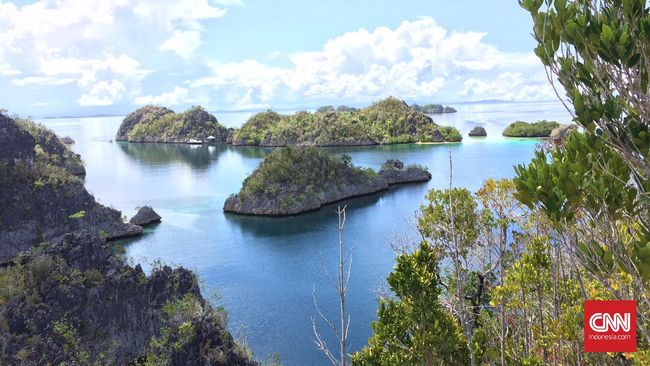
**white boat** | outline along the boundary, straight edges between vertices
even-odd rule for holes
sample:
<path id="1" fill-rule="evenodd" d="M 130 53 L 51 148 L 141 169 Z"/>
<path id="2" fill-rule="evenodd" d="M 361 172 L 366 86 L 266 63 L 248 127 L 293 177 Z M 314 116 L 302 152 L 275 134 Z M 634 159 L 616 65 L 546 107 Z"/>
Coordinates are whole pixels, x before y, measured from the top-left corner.
<path id="1" fill-rule="evenodd" d="M 196 145 L 204 143 L 200 140 L 193 139 L 189 139 L 187 142 L 187 144 L 191 144 Z"/>

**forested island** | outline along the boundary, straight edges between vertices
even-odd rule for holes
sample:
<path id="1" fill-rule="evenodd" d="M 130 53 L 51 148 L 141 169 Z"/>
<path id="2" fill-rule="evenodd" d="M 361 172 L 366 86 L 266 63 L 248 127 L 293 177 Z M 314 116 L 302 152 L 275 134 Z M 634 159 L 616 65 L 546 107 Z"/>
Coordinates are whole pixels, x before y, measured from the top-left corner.
<path id="1" fill-rule="evenodd" d="M 329 106 L 322 107 L 314 112 L 299 112 L 289 115 L 284 115 L 271 110 L 256 114 L 246 121 L 240 129 L 228 129 L 221 125 L 214 116 L 200 107 L 193 107 L 183 113 L 176 113 L 168 108 L 157 106 L 146 106 L 131 113 L 123 121 L 116 135 L 116 140 L 134 142 L 190 143 L 226 143 L 234 145 L 281 146 L 299 145 L 304 146 L 348 146 L 420 142 L 429 143 L 458 142 L 463 139 L 457 128 L 446 126 L 439 126 L 429 116 L 410 107 L 403 101 L 391 97 L 378 102 L 366 108 L 360 109 L 344 106 L 336 108 Z"/>
<path id="2" fill-rule="evenodd" d="M 561 126 L 558 122 L 542 120 L 533 123 L 529 123 L 521 121 L 516 121 L 505 128 L 502 134 L 507 137 L 549 137 L 553 130 Z"/>
<path id="3" fill-rule="evenodd" d="M 177 143 L 227 142 L 231 130 L 226 128 L 218 122 L 216 118 L 201 107 L 195 106 L 182 113 L 176 113 L 172 110 L 164 107 L 154 106 L 145 106 L 127 115 L 119 128 L 116 137 L 117 141 L 142 142 Z"/>
<path id="4" fill-rule="evenodd" d="M 140 266 L 131 267 L 109 250 L 106 239 L 141 234 L 141 226 L 124 223 L 119 211 L 100 205 L 86 190 L 77 175 L 83 173 L 83 166 L 79 157 L 73 153 L 50 131 L 30 121 L 12 118 L 0 113 L 0 204 L 3 208 L 0 212 L 0 364 L 7 365 L 119 365 L 123 364 L 144 365 L 256 365 L 245 350 L 237 345 L 226 329 L 224 312 L 212 307 L 201 295 L 196 275 L 183 268 L 155 267 L 150 276 L 146 276 Z"/>
<path id="5" fill-rule="evenodd" d="M 234 131 L 230 142 L 235 145 L 283 146 L 296 145 L 319 146 L 347 146 L 423 142 L 458 142 L 463 139 L 458 130 L 452 127 L 438 125 L 428 116 L 409 107 L 405 102 L 391 96 L 362 109 L 336 109 L 330 108 L 320 109 L 313 113 L 307 112 L 300 112 L 290 115 L 283 115 L 271 110 L 254 115 L 239 129 Z"/>
<path id="6" fill-rule="evenodd" d="M 426 114 L 436 114 L 451 113 L 455 113 L 458 111 L 454 108 L 449 106 L 444 106 L 441 104 L 426 104 L 421 106 L 417 104 L 413 103 L 410 107 L 414 110 Z"/>
<path id="7" fill-rule="evenodd" d="M 378 173 L 369 168 L 362 168 L 352 165 L 351 158 L 346 155 L 340 157 L 330 154 L 324 150 L 313 147 L 288 147 L 273 151 L 250 176 L 246 178 L 239 193 L 228 198 L 224 205 L 224 211 L 239 214 L 271 216 L 285 216 L 315 210 L 326 204 L 353 197 L 371 194 L 388 189 L 389 185 L 401 183 L 423 182 L 431 179 L 431 175 L 425 168 L 415 165 L 404 167 L 403 162 L 392 160 L 387 161 Z"/>

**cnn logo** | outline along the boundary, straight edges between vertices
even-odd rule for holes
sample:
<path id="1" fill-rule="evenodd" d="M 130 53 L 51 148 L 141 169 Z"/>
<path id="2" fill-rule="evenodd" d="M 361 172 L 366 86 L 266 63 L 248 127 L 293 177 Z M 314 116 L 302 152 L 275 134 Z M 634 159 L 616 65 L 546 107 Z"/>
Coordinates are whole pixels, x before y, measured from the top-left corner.
<path id="1" fill-rule="evenodd" d="M 625 332 L 629 332 L 630 328 L 630 324 L 631 314 L 629 313 L 619 314 L 621 313 L 614 313 L 613 316 L 608 313 L 595 313 L 590 317 L 589 322 L 589 326 L 593 331 L 601 333 L 605 333 L 610 331 L 617 332 L 621 329 Z"/>
<path id="2" fill-rule="evenodd" d="M 588 300 L 584 302 L 584 350 L 588 352 L 636 352 L 636 301 L 629 300 L 603 301 Z"/>

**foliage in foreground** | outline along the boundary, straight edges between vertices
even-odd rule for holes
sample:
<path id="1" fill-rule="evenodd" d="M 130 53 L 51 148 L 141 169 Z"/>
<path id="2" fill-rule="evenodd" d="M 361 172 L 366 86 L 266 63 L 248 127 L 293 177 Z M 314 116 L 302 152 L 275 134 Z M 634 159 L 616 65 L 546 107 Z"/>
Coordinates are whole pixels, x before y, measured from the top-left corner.
<path id="1" fill-rule="evenodd" d="M 382 298 L 379 305 L 378 320 L 372 323 L 373 335 L 369 340 L 368 346 L 352 357 L 352 365 L 437 365 L 466 364 L 468 360 L 467 346 L 455 319 L 443 308 L 439 301 L 441 286 L 438 274 L 438 258 L 430 244 L 424 242 L 412 253 L 406 253 L 399 255 L 394 269 L 387 279 L 394 296 Z"/>

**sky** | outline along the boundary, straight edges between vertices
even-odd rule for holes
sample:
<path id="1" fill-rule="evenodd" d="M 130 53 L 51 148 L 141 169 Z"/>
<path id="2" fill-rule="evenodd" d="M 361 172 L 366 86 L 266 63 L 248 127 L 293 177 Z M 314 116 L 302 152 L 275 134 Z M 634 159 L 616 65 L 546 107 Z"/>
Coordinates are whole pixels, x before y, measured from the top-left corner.
<path id="1" fill-rule="evenodd" d="M 554 96 L 540 62 L 533 53 L 532 19 L 514 0 L 399 0 L 312 1 L 296 0 L 71 0 L 0 1 L 0 107 L 21 115 L 46 116 L 106 114 L 123 114 L 147 104 L 164 105 L 180 112 L 192 105 L 201 105 L 210 110 L 239 110 L 311 108 L 328 104 L 362 106 L 384 97 L 394 96 L 412 103 L 453 103 L 494 99 L 514 101 L 552 100 Z"/>

